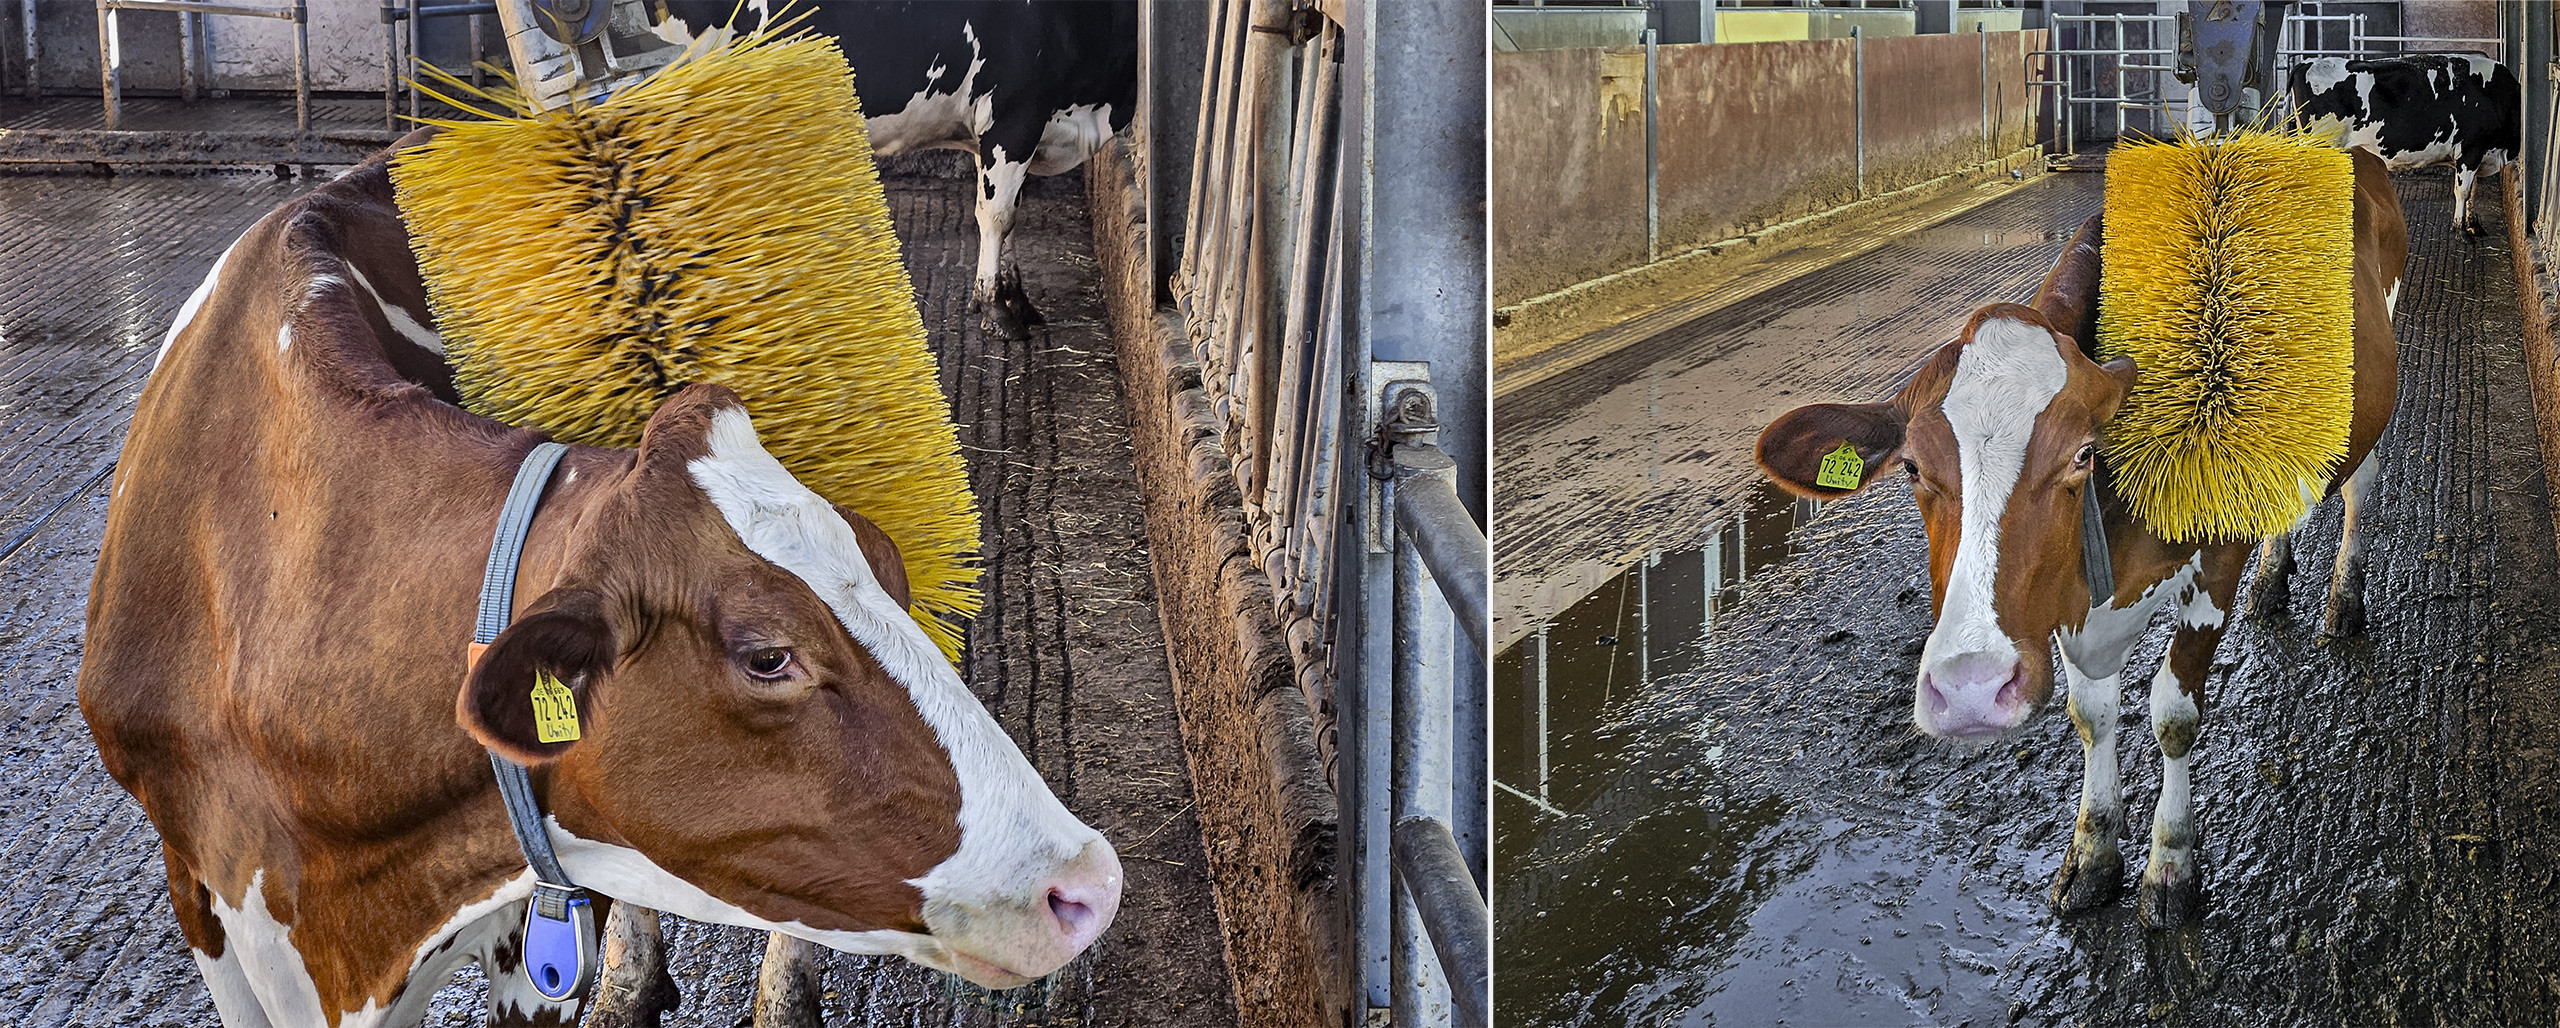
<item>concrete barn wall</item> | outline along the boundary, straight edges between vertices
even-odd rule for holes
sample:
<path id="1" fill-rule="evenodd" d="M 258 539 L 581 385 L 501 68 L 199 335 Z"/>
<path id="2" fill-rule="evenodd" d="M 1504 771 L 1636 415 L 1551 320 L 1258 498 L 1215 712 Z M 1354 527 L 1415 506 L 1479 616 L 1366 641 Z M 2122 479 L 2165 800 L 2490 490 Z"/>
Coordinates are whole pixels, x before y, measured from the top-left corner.
<path id="1" fill-rule="evenodd" d="M 1857 200 L 1856 44 L 1847 40 L 1658 46 L 1658 134 L 1661 253 L 1669 256 Z M 1498 52 L 1493 55 L 1493 303 L 1507 305 L 1645 263 L 1643 55 L 1639 48 Z M 1866 44 L 1866 195 L 1886 193 L 2034 145 L 2034 103 L 2025 84 L 2029 53 L 2042 45 L 2039 31 L 1991 33 L 1984 35 L 1931 35 L 1873 40 Z"/>
<path id="2" fill-rule="evenodd" d="M 382 50 L 384 34 L 377 0 L 310 0 L 308 32 L 314 90 L 378 92 L 383 88 Z M 202 19 L 213 88 L 289 92 L 293 87 L 293 25 L 290 21 L 238 16 L 206 16 Z M 93 0 L 37 0 L 35 7 L 43 88 L 54 95 L 94 95 L 100 90 L 98 16 Z M 175 95 L 180 90 L 181 62 L 178 13 L 128 10 L 118 13 L 124 88 L 135 95 Z M 427 19 L 420 43 L 422 55 L 457 72 L 469 68 L 467 18 Z M 26 75 L 21 4 L 12 0 L 0 5 L 5 38 L 0 40 L 0 78 L 11 92 L 21 88 Z M 507 57 L 496 17 L 485 18 L 484 39 L 489 58 L 503 67 Z M 288 7 L 290 0 L 238 0 L 244 6 Z"/>

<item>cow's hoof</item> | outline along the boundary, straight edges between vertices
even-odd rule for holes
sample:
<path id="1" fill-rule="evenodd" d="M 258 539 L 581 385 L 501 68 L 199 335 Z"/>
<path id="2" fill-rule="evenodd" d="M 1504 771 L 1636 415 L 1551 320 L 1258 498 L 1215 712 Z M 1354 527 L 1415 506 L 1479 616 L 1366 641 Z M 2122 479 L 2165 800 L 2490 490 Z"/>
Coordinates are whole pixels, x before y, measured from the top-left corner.
<path id="1" fill-rule="evenodd" d="M 2324 639 L 2337 640 L 2362 636 L 2366 627 L 2365 606 L 2363 600 L 2363 577 L 2361 568 L 2355 568 L 2334 586 L 2330 594 L 2320 635 Z"/>
<path id="2" fill-rule="evenodd" d="M 770 935 L 759 975 L 757 995 L 752 1008 L 752 1028 L 822 1028 L 819 952 L 814 944 L 775 933 Z"/>
<path id="3" fill-rule="evenodd" d="M 661 965 L 640 989 L 626 992 L 615 989 L 608 981 L 598 981 L 596 1005 L 582 1022 L 590 1028 L 661 1028 L 663 1017 L 676 1011 L 681 1003 L 681 994 L 671 974 Z"/>
<path id="4" fill-rule="evenodd" d="M 2251 586 L 2247 612 L 2250 619 L 2269 624 L 2279 624 L 2287 619 L 2290 599 L 2289 574 L 2261 572 Z"/>
<path id="5" fill-rule="evenodd" d="M 2067 916 L 2077 915 L 2111 903 L 2120 894 L 2123 865 L 2120 851 L 2114 846 L 2084 848 L 2076 842 L 2057 875 L 2050 894 L 2053 905 L 2060 914 Z"/>
<path id="6" fill-rule="evenodd" d="M 2165 865 L 2155 864 L 2147 868 L 2138 886 L 2136 912 L 2139 919 L 2148 928 L 2164 930 L 2177 928 L 2193 923 L 2201 915 L 2205 899 L 2201 873 L 2191 865 L 2174 871 Z"/>

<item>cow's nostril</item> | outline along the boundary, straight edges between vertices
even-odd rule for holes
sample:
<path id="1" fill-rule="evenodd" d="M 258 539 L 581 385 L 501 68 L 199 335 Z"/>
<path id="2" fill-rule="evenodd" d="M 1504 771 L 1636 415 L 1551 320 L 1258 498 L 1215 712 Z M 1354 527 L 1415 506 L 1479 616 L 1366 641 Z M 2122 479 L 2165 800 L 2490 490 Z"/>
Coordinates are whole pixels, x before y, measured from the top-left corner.
<path id="1" fill-rule="evenodd" d="M 1053 888 L 1048 895 L 1048 905 L 1061 930 L 1075 945 L 1079 945 L 1088 938 L 1098 918 L 1093 908 L 1086 904 L 1069 898 L 1060 891 Z"/>
<path id="2" fill-rule="evenodd" d="M 1942 716 L 1950 712 L 1951 704 L 1944 693 L 1931 678 L 1924 678 L 1923 683 L 1927 698 L 1930 702 L 1932 714 Z"/>

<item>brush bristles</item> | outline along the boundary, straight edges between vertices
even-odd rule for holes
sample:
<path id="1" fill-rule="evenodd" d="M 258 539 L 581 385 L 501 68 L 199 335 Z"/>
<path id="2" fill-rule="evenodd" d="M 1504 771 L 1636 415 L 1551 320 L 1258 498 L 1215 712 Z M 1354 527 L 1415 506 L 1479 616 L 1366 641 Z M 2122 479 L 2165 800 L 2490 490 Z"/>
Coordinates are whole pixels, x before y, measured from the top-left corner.
<path id="1" fill-rule="evenodd" d="M 440 135 L 396 158 L 394 183 L 466 407 L 503 422 L 539 428 L 566 442 L 629 448 L 663 399 L 689 383 L 723 383 L 744 398 L 765 447 L 809 488 L 875 521 L 901 548 L 919 620 L 949 657 L 958 651 L 955 626 L 978 611 L 976 507 L 876 173 L 850 70 L 831 39 L 776 40 L 769 30 L 689 59 L 595 105 L 531 113 L 515 102 L 511 117 L 442 124 Z"/>
<path id="2" fill-rule="evenodd" d="M 2104 431 L 2104 456 L 2131 510 L 2163 538 L 2180 542 L 2260 538 L 2289 530 L 2321 495 L 2344 452 L 2353 411 L 2353 173 L 2349 155 L 2316 137 L 2253 129 L 2225 139 L 2122 144 L 2108 159 L 2099 344 L 2104 357 L 2132 356 L 2138 365 L 2138 382 Z"/>

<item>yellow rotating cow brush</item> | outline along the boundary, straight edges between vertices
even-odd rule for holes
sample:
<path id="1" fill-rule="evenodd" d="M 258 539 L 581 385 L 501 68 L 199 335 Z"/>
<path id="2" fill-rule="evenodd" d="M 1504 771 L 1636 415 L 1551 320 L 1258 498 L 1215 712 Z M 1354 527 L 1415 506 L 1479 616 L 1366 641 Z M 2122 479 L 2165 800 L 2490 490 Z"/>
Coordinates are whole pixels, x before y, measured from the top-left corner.
<path id="1" fill-rule="evenodd" d="M 443 132 L 396 158 L 393 180 L 466 407 L 503 422 L 539 428 L 566 442 L 629 448 L 661 400 L 691 382 L 723 383 L 745 399 L 765 446 L 808 487 L 878 523 L 902 549 L 918 619 L 950 657 L 958 650 L 955 626 L 975 613 L 976 508 L 874 166 L 850 69 L 831 39 L 779 37 L 780 24 L 701 52 L 606 100 L 535 112 L 510 90 L 477 95 L 508 112 L 488 121 L 437 121 Z M 445 89 L 471 88 L 444 76 Z"/>
<path id="2" fill-rule="evenodd" d="M 2353 174 L 2349 157 L 2320 134 L 2253 128 L 2228 137 L 2122 144 L 2108 157 L 2099 342 L 2104 357 L 2132 356 L 2140 369 L 2136 386 L 2105 429 L 2104 451 L 2118 492 L 2155 532 L 2173 541 L 2255 538 L 2285 532 L 2317 501 L 2346 449 L 2353 404 Z"/>

